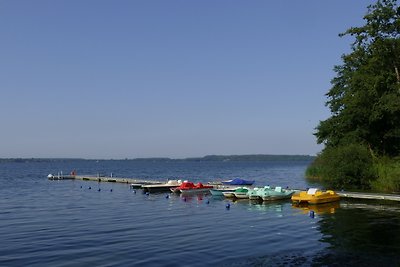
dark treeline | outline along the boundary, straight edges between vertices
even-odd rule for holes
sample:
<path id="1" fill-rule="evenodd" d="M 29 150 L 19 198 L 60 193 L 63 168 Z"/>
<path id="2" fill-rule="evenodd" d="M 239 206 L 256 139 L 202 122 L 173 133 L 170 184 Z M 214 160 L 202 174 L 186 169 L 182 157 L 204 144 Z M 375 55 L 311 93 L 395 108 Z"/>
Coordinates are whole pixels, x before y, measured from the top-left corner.
<path id="1" fill-rule="evenodd" d="M 37 162 L 59 162 L 78 161 L 83 160 L 85 159 L 77 158 L 0 158 L 0 162 L 4 162 L 2 163 L 9 162 L 18 163 Z"/>
<path id="2" fill-rule="evenodd" d="M 198 158 L 189 158 L 185 160 L 198 161 L 305 161 L 314 159 L 315 157 L 307 155 L 269 155 L 261 154 L 259 155 L 209 155 L 204 157 Z"/>
<path id="3" fill-rule="evenodd" d="M 209 155 L 202 157 L 196 157 L 179 159 L 175 159 L 164 157 L 137 158 L 129 159 L 127 158 L 122 160 L 129 161 L 163 162 L 174 161 L 202 161 L 200 162 L 207 161 L 311 161 L 316 157 L 307 155 L 270 155 L 258 154 L 256 155 Z M 0 162 L 14 162 L 18 163 L 31 162 L 52 162 L 83 161 L 91 161 L 106 160 L 104 159 L 90 159 L 68 158 L 6 158 L 1 159 L 0 157 Z M 113 160 L 112 158 L 107 160 Z"/>

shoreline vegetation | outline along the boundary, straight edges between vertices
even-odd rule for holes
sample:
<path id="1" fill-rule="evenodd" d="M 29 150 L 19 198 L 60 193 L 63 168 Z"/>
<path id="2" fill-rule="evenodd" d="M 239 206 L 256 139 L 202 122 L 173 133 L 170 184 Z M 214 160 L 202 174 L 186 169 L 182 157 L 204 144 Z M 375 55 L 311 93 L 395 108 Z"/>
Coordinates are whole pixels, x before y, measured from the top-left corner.
<path id="1" fill-rule="evenodd" d="M 400 193 L 400 160 L 398 159 L 394 160 L 385 158 L 386 159 L 381 159 L 374 163 L 370 166 L 374 176 L 364 177 L 359 178 L 367 180 L 367 184 L 362 187 L 358 187 L 354 185 L 348 186 L 333 186 L 320 174 L 324 171 L 323 166 L 319 166 L 314 162 L 307 168 L 306 173 L 306 179 L 313 182 L 317 182 L 336 189 L 343 189 L 361 191 L 366 191 L 386 193 Z M 347 176 L 342 176 L 345 178 Z"/>
<path id="2" fill-rule="evenodd" d="M 35 162 L 56 162 L 79 161 L 95 161 L 120 160 L 140 162 L 167 162 L 171 161 L 198 162 L 209 162 L 213 161 L 218 162 L 226 162 L 230 161 L 234 162 L 253 161 L 311 161 L 315 159 L 315 156 L 305 155 L 280 155 L 258 154 L 252 155 L 209 155 L 202 157 L 193 157 L 178 159 L 176 159 L 165 157 L 133 158 L 131 159 L 126 158 L 124 159 L 95 159 L 73 158 L 0 158 L 0 162 L 12 162 L 16 163 Z"/>
<path id="3" fill-rule="evenodd" d="M 342 64 L 334 67 L 336 75 L 331 82 L 332 86 L 326 95 L 327 99 L 326 106 L 331 110 L 331 117 L 319 123 L 314 134 L 317 138 L 317 143 L 326 145 L 306 171 L 306 177 L 311 180 L 317 181 L 334 189 L 342 189 L 371 190 L 381 192 L 400 192 L 400 186 L 400 18 L 400 7 L 395 0 L 378 0 L 375 4 L 369 5 L 367 14 L 363 17 L 365 25 L 358 27 L 352 27 L 338 36 L 351 36 L 354 40 L 351 46 L 352 50 L 349 54 L 342 55 Z"/>

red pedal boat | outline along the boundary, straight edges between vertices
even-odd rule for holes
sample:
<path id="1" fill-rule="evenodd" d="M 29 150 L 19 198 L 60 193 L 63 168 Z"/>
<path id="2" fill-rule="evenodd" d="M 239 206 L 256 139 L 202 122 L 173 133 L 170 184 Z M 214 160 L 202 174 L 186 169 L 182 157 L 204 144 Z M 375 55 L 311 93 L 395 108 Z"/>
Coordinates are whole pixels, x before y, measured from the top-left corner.
<path id="1" fill-rule="evenodd" d="M 204 185 L 201 183 L 194 184 L 193 182 L 189 182 L 185 181 L 178 187 L 171 188 L 171 191 L 174 193 L 201 193 L 210 192 L 208 191 L 214 187 L 210 185 Z"/>

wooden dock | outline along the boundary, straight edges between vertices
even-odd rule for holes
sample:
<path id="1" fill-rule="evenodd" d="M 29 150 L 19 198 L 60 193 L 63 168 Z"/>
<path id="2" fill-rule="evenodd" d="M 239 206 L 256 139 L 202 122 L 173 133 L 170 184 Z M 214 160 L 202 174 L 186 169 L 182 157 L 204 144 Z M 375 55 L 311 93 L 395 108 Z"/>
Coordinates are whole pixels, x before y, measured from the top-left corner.
<path id="1" fill-rule="evenodd" d="M 345 198 L 362 199 L 384 200 L 398 201 L 400 201 L 400 195 L 392 194 L 373 193 L 357 192 L 336 192 L 341 198 Z"/>
<path id="2" fill-rule="evenodd" d="M 55 175 L 47 178 L 50 180 L 67 180 L 65 179 L 72 180 L 70 179 L 87 181 L 104 182 L 124 183 L 127 184 L 141 184 L 145 185 L 150 184 L 160 184 L 164 182 L 162 181 L 152 180 L 148 180 L 135 178 L 113 177 L 107 176 L 85 175 Z"/>
<path id="3" fill-rule="evenodd" d="M 108 176 L 108 177 L 104 176 L 94 175 L 60 175 L 53 175 L 51 179 L 48 175 L 49 180 L 58 180 L 71 179 L 87 181 L 104 182 L 109 182 L 131 184 L 139 185 L 162 184 L 166 181 L 149 180 L 133 178 L 113 177 Z M 395 201 L 400 201 L 400 195 L 396 194 L 371 193 L 361 192 L 353 192 L 335 191 L 341 198 L 360 199 L 384 200 Z"/>

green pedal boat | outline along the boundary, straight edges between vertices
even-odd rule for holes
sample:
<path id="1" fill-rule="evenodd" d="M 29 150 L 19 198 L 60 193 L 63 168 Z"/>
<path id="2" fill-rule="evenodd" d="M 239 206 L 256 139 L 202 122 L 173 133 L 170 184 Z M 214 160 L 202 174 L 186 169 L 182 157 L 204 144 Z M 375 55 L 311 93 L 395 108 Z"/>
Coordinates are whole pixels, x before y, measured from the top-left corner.
<path id="1" fill-rule="evenodd" d="M 285 199 L 289 199 L 295 192 L 295 190 L 285 189 L 281 187 L 279 187 L 271 188 L 270 186 L 266 186 L 262 188 L 254 188 L 253 190 L 249 190 L 248 195 L 249 195 L 249 199 L 258 200 L 256 199 L 261 199 L 264 201 L 276 200 Z"/>

